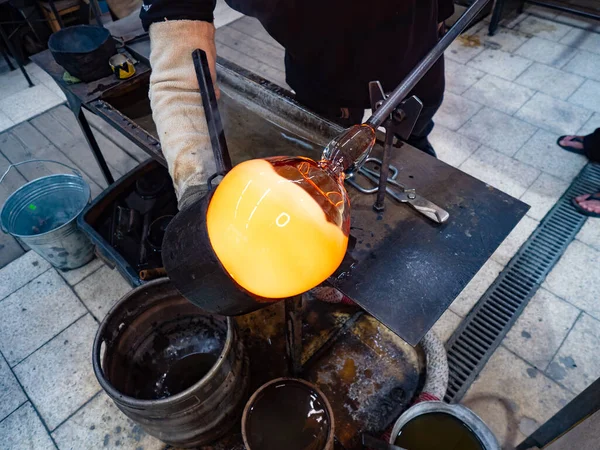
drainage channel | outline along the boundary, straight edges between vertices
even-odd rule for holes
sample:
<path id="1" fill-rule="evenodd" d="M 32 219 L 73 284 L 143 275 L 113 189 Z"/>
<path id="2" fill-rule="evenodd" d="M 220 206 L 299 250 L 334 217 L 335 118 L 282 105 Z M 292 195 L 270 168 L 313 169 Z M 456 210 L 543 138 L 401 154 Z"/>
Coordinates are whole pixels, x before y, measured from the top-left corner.
<path id="1" fill-rule="evenodd" d="M 578 176 L 552 209 L 544 218 L 538 227 L 492 284 L 451 337 L 446 345 L 449 368 L 448 390 L 444 400 L 449 403 L 459 402 L 505 336 L 558 260 L 584 224 L 587 217 L 578 213 L 571 202 L 574 197 L 588 193 L 594 193 L 600 190 L 600 165 L 594 165 L 590 163 L 585 166 Z"/>

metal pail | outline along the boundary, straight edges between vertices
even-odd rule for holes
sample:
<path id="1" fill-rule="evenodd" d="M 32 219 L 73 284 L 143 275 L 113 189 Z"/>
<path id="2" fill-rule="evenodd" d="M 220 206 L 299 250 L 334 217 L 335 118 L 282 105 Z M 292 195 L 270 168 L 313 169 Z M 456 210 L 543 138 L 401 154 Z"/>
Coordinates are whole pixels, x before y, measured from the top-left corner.
<path id="1" fill-rule="evenodd" d="M 77 170 L 59 162 L 48 160 L 30 160 L 11 165 L 0 179 L 0 184 L 12 168 L 28 163 L 37 162 L 50 162 L 69 168 L 75 174 L 58 174 L 42 177 L 29 182 L 14 192 L 5 202 L 0 213 L 0 228 L 5 232 L 19 239 L 57 268 L 62 269 L 74 269 L 88 263 L 94 257 L 94 246 L 77 226 L 76 219 L 91 199 L 90 187 Z"/>

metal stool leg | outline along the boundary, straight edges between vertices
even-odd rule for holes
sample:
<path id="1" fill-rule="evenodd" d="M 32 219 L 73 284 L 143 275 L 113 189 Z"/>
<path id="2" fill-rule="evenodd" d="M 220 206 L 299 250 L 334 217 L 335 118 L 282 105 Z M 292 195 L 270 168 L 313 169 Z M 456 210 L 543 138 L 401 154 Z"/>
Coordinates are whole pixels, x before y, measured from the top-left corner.
<path id="1" fill-rule="evenodd" d="M 61 29 L 64 28 L 64 24 L 57 10 L 53 0 L 48 0 L 49 5 L 53 14 Z"/>
<path id="2" fill-rule="evenodd" d="M 9 67 L 10 71 L 14 71 L 16 69 L 7 54 L 4 50 L 0 50 L 4 59 Z"/>
<path id="3" fill-rule="evenodd" d="M 2 26 L 0 24 L 0 34 L 8 50 L 17 62 L 18 65 L 29 85 L 29 87 L 33 87 L 34 85 L 29 76 L 15 50 L 5 32 Z M 8 64 L 11 66 L 13 64 Z M 5 58 L 7 58 L 5 54 Z"/>

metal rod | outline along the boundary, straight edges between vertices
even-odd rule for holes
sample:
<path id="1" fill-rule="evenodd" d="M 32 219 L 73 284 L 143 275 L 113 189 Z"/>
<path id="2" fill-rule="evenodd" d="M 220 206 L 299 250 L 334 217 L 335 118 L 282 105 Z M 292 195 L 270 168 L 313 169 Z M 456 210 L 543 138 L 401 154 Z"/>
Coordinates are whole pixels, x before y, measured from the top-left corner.
<path id="1" fill-rule="evenodd" d="M 286 349 L 288 361 L 288 370 L 292 376 L 299 376 L 302 369 L 302 294 L 285 300 L 286 340 Z"/>
<path id="2" fill-rule="evenodd" d="M 382 160 L 382 164 L 380 166 L 380 172 L 377 195 L 376 201 L 373 207 L 375 211 L 382 212 L 385 208 L 384 204 L 389 174 L 393 141 L 394 137 L 393 127 L 390 123 L 386 130 L 384 148 Z"/>
<path id="3" fill-rule="evenodd" d="M 17 51 L 12 44 L 9 37 L 6 35 L 4 29 L 0 23 L 0 35 L 4 41 L 9 53 L 10 53 L 17 63 L 23 75 L 28 83 L 29 87 L 33 87 L 34 85 L 32 81 L 24 67 L 20 57 L 17 53 Z M 10 63 L 10 62 L 6 56 L 5 57 L 9 63 L 9 67 L 13 66 Z"/>
<path id="4" fill-rule="evenodd" d="M 82 109 L 80 107 L 78 112 L 72 108 L 71 109 L 74 113 L 86 139 L 106 181 L 108 185 L 114 184 L 114 179 L 96 140 Z"/>
<path id="5" fill-rule="evenodd" d="M 472 5 L 450 29 L 424 58 L 396 88 L 377 110 L 373 114 L 366 122 L 368 124 L 374 128 L 380 127 L 383 123 L 394 110 L 409 94 L 426 73 L 429 71 L 450 45 L 468 26 L 471 22 L 490 0 L 476 0 Z"/>
<path id="6" fill-rule="evenodd" d="M 203 50 L 197 49 L 192 54 L 193 59 L 206 118 L 212 147 L 217 169 L 217 173 L 223 175 L 229 171 L 232 167 L 231 159 L 229 154 L 224 132 L 221 117 L 218 108 L 217 100 L 213 85 L 213 81 L 210 73 L 208 60 L 206 54 Z"/>

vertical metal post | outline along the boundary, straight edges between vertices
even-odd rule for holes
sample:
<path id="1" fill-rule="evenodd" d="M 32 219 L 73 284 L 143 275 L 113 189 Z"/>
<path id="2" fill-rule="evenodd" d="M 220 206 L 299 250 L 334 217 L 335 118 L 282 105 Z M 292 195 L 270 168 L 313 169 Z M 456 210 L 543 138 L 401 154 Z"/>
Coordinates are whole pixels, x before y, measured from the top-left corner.
<path id="1" fill-rule="evenodd" d="M 388 181 L 391 157 L 394 134 L 394 128 L 392 123 L 393 119 L 388 119 L 388 123 L 385 127 L 386 131 L 382 163 L 380 169 L 380 173 L 378 189 L 376 202 L 373 207 L 375 211 L 380 212 L 384 211 L 385 207 L 384 203 L 386 194 L 387 182 Z"/>
<path id="2" fill-rule="evenodd" d="M 302 294 L 285 300 L 286 344 L 289 372 L 291 376 L 298 376 L 302 369 Z"/>
<path id="3" fill-rule="evenodd" d="M 56 21 L 58 22 L 59 26 L 61 29 L 64 28 L 64 24 L 55 5 L 53 0 L 48 0 L 49 5 L 52 12 L 54 16 Z"/>
<path id="4" fill-rule="evenodd" d="M 15 60 L 16 60 L 19 67 L 29 85 L 29 87 L 33 87 L 34 85 L 29 76 L 23 65 L 21 60 L 17 54 L 16 51 L 5 32 L 1 24 L 0 25 L 0 34 L 8 50 Z M 14 68 L 5 54 L 5 58 L 9 64 L 9 68 L 10 66 L 12 71 Z"/>

